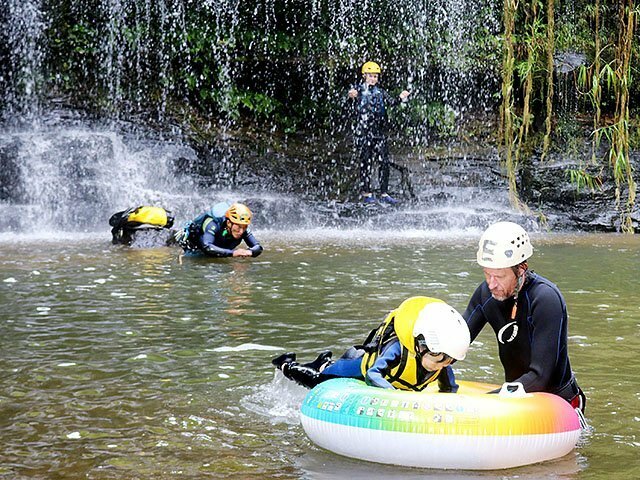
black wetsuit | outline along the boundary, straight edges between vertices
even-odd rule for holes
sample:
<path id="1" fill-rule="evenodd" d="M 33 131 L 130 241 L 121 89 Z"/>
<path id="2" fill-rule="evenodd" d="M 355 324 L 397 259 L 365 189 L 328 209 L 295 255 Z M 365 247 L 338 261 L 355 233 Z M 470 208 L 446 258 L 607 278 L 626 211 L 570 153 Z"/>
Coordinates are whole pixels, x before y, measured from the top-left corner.
<path id="1" fill-rule="evenodd" d="M 185 251 L 196 252 L 201 252 L 209 256 L 218 257 L 229 257 L 233 256 L 233 251 L 243 240 L 251 252 L 253 257 L 259 256 L 262 252 L 263 248 L 248 228 L 239 239 L 234 238 L 226 226 L 226 217 L 213 217 L 207 214 L 202 214 L 191 222 L 189 226 L 186 227 L 189 232 L 187 239 L 179 242 Z"/>
<path id="2" fill-rule="evenodd" d="M 371 193 L 371 181 L 375 160 L 379 160 L 379 179 L 380 193 L 385 194 L 388 190 L 390 163 L 387 137 L 388 127 L 387 106 L 393 106 L 399 104 L 401 100 L 390 95 L 383 89 L 376 85 L 369 87 L 363 83 L 355 87 L 359 95 L 353 101 L 356 116 L 355 135 L 355 147 L 360 169 L 361 178 L 360 187 L 363 193 Z"/>
<path id="3" fill-rule="evenodd" d="M 518 295 L 517 311 L 514 323 L 510 320 L 514 301 L 513 297 L 501 302 L 491 296 L 487 283 L 483 282 L 475 291 L 463 316 L 468 323 L 472 342 L 476 337 L 488 322 L 495 332 L 498 343 L 500 359 L 504 369 L 506 382 L 521 382 L 527 392 L 547 392 L 557 394 L 571 403 L 579 395 L 583 395 L 574 378 L 569 361 L 567 343 L 568 316 L 565 301 L 557 286 L 543 277 L 532 272 L 527 272 L 526 280 Z"/>

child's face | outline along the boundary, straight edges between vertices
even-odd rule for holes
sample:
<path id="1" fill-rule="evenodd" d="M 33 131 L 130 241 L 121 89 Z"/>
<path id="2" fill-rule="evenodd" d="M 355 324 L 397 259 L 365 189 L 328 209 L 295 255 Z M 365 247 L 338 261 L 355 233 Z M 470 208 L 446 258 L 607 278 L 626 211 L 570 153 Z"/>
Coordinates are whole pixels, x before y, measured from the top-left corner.
<path id="1" fill-rule="evenodd" d="M 371 86 L 375 85 L 378 81 L 379 77 L 379 74 L 373 73 L 366 73 L 364 74 L 365 84 Z"/>
<path id="2" fill-rule="evenodd" d="M 431 353 L 427 353 L 421 356 L 421 364 L 426 370 L 431 372 L 439 370 L 451 364 L 453 360 L 451 357 L 443 353 L 439 353 L 435 355 Z"/>

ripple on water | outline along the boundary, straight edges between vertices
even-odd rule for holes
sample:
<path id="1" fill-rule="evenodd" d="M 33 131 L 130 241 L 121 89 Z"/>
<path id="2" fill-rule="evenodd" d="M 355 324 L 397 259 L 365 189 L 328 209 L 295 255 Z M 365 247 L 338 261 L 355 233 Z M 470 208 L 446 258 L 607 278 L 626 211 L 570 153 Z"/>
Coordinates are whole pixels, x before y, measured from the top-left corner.
<path id="1" fill-rule="evenodd" d="M 265 262 L 200 261 L 178 264 L 170 254 L 105 248 L 108 238 L 86 243 L 15 246 L 0 244 L 0 294 L 4 293 L 0 365 L 4 374 L 1 394 L 4 465 L 12 465 L 9 479 L 35 471 L 40 478 L 105 478 L 119 479 L 172 477 L 191 478 L 322 478 L 329 470 L 337 478 L 376 478 L 383 471 L 387 478 L 414 478 L 417 472 L 371 465 L 321 452 L 310 444 L 299 424 L 299 407 L 307 391 L 275 372 L 269 360 L 280 351 L 296 351 L 300 359 L 311 359 L 328 347 L 338 354 L 359 341 L 408 295 L 444 295 L 461 310 L 483 274 L 472 266 L 476 241 L 460 247 L 435 242 L 384 240 L 389 247 L 367 250 L 357 241 L 321 242 L 269 245 Z M 617 478 L 631 479 L 638 448 L 637 380 L 638 316 L 637 261 L 628 250 L 620 257 L 603 248 L 543 244 L 533 266 L 564 289 L 570 313 L 570 345 L 572 366 L 588 396 L 587 414 L 595 432 L 567 458 L 503 474 L 523 478 L 554 478 L 586 469 L 585 478 L 607 471 Z M 455 372 L 462 379 L 499 383 L 503 375 L 492 332 L 483 331 Z M 601 352 L 611 352 L 615 362 L 603 370 Z M 636 238 L 628 246 L 638 251 Z M 66 438 L 77 431 L 81 438 Z M 452 476 L 474 478 L 455 472 Z"/>

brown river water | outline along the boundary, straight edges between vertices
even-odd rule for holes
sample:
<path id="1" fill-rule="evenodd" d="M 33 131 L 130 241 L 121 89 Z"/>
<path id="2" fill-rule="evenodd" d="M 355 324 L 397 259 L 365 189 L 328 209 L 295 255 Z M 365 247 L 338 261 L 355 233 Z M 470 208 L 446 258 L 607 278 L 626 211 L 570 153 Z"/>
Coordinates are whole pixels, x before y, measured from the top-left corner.
<path id="1" fill-rule="evenodd" d="M 295 351 L 304 360 L 329 347 L 337 354 L 358 341 L 406 296 L 425 295 L 440 297 L 462 311 L 482 275 L 474 260 L 477 238 L 463 235 L 427 236 L 356 232 L 257 233 L 267 250 L 260 258 L 247 260 L 179 258 L 179 250 L 164 247 L 149 249 L 111 246 L 107 237 L 84 235 L 49 239 L 5 236 L 0 242 L 0 375 L 0 478 L 78 479 L 258 478 L 262 479 L 487 478 L 640 479 L 640 389 L 636 370 L 640 348 L 640 239 L 636 236 L 600 235 L 532 235 L 536 251 L 529 266 L 559 285 L 567 301 L 570 317 L 570 358 L 579 381 L 588 396 L 587 418 L 590 426 L 574 451 L 562 459 L 509 470 L 482 472 L 423 470 L 374 464 L 342 457 L 320 449 L 309 441 L 299 423 L 298 410 L 306 391 L 275 374 L 269 359 L 285 351 Z M 466 360 L 455 365 L 457 378 L 498 383 L 503 380 L 494 338 L 486 329 L 472 346 Z"/>

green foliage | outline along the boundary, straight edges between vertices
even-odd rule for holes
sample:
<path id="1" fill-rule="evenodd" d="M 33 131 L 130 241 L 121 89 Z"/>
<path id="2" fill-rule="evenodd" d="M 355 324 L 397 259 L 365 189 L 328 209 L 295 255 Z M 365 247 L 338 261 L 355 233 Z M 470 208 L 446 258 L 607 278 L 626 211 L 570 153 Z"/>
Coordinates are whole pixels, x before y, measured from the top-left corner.
<path id="1" fill-rule="evenodd" d="M 274 112 L 280 107 L 280 103 L 272 97 L 262 93 L 259 93 L 248 91 L 240 93 L 239 98 L 240 104 L 248 110 L 253 115 L 256 120 L 265 120 L 271 117 Z"/>
<path id="2" fill-rule="evenodd" d="M 422 132 L 420 127 L 425 126 L 432 132 L 435 133 L 440 137 L 453 137 L 457 131 L 455 111 L 452 108 L 441 102 L 414 102 L 408 109 L 410 117 L 410 123 L 415 126 L 409 129 L 410 132 Z"/>
<path id="3" fill-rule="evenodd" d="M 603 5 L 600 1 L 575 0 L 570 6 L 574 10 L 567 16 L 567 4 L 560 4 L 560 11 L 556 12 L 556 0 L 547 0 L 545 6 L 538 0 L 523 2 L 504 0 L 504 41 L 501 127 L 505 162 L 512 201 L 518 207 L 515 175 L 522 152 L 530 151 L 538 136 L 527 137 L 536 97 L 546 96 L 546 133 L 543 140 L 542 159 L 546 154 L 551 139 L 554 83 L 550 70 L 555 67 L 551 52 L 565 52 L 586 55 L 592 63 L 578 67 L 575 85 L 593 114 L 592 164 L 598 165 L 605 160 L 611 167 L 616 187 L 616 200 L 621 212 L 621 229 L 626 232 L 633 232 L 631 217 L 635 202 L 636 184 L 629 159 L 630 133 L 630 112 L 638 91 L 636 78 L 638 51 L 636 9 L 632 0 L 621 0 Z M 567 148 L 577 148 L 583 139 L 577 119 L 581 111 L 555 112 L 555 136 L 557 143 Z M 575 169 L 567 172 L 578 191 L 583 188 L 595 189 L 600 186 L 601 176 L 592 176 L 583 169 Z M 607 159 L 598 159 L 598 152 L 603 137 L 610 146 Z M 626 204 L 622 205 L 620 194 L 626 188 L 627 194 Z"/>
<path id="4" fill-rule="evenodd" d="M 75 24 L 63 24 L 61 30 L 49 30 L 49 42 L 53 57 L 57 60 L 57 68 L 51 74 L 51 82 L 57 84 L 58 88 L 71 89 L 87 80 L 87 72 L 83 67 L 87 59 L 95 56 L 97 51 L 96 44 L 98 36 L 97 31 L 81 21 Z"/>
<path id="5" fill-rule="evenodd" d="M 602 189 L 602 179 L 600 175 L 595 175 L 588 172 L 584 169 L 574 168 L 565 170 L 565 174 L 568 175 L 570 181 L 575 187 L 577 193 L 587 188 L 592 193 Z"/>

